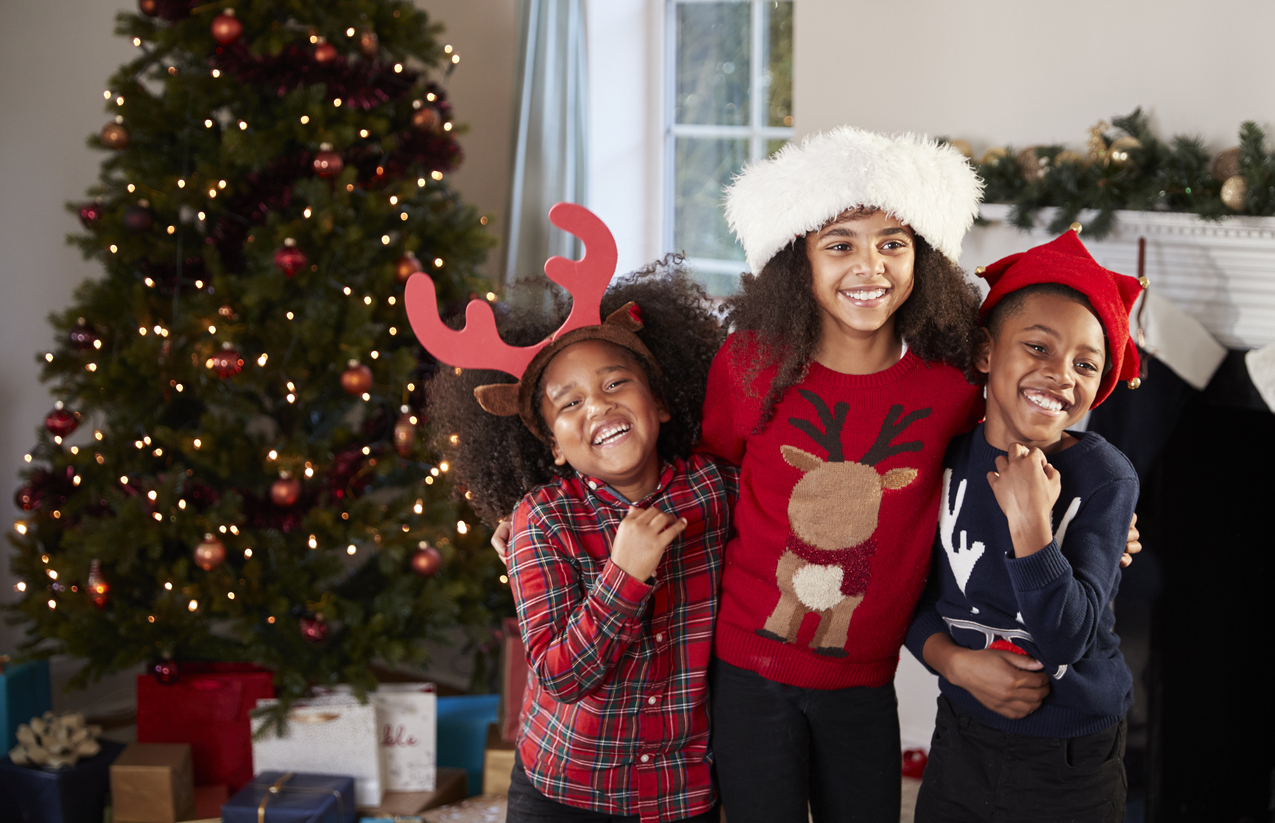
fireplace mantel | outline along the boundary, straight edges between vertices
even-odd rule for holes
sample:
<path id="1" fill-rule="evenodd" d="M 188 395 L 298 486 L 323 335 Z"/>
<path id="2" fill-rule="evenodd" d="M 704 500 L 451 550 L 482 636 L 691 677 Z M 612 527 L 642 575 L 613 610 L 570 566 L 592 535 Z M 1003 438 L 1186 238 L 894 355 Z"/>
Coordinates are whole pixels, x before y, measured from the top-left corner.
<path id="1" fill-rule="evenodd" d="M 1145 272 L 1155 290 L 1199 321 L 1218 341 L 1231 348 L 1248 349 L 1275 343 L 1275 218 L 1236 216 L 1213 222 L 1188 214 L 1160 212 L 1119 211 L 1113 231 L 1102 242 L 1086 238 L 1087 247 L 1101 265 L 1122 273 L 1137 274 L 1138 238 L 1146 238 Z M 1025 233 L 1006 222 L 1011 206 L 985 203 L 980 211 L 992 225 L 971 232 L 963 260 L 968 270 L 1051 238 L 1045 227 L 1053 217 L 1053 209 L 1042 210 L 1035 229 Z M 1082 226 L 1091 212 L 1080 215 Z"/>

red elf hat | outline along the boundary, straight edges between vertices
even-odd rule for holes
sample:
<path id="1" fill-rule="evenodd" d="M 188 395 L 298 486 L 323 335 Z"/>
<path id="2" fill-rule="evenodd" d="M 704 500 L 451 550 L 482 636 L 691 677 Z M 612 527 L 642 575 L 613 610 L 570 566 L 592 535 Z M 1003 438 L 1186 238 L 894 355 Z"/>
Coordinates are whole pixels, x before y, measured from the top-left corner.
<path id="1" fill-rule="evenodd" d="M 1070 230 L 1054 240 L 1023 252 L 1011 255 L 975 272 L 989 283 L 990 290 L 980 309 L 979 320 L 983 325 L 994 306 L 1008 294 L 1033 284 L 1060 284 L 1076 290 L 1087 298 L 1104 330 L 1112 363 L 1109 371 L 1103 376 L 1091 407 L 1095 408 L 1109 396 L 1118 380 L 1128 380 L 1131 389 L 1139 386 L 1140 357 L 1129 333 L 1129 313 L 1138 296 L 1145 287 L 1145 281 L 1113 272 L 1098 265 L 1078 237 L 1081 227 L 1079 223 L 1073 223 Z"/>

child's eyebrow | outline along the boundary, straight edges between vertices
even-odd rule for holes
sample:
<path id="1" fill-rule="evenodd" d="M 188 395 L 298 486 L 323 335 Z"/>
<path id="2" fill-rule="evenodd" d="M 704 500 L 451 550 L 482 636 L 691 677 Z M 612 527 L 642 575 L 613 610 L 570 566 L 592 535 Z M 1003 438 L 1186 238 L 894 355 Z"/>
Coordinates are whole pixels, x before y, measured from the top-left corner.
<path id="1" fill-rule="evenodd" d="M 1043 324 L 1036 324 L 1022 329 L 1025 331 L 1037 331 L 1048 335 L 1057 339 L 1061 336 L 1057 331 Z M 1105 358 L 1105 353 L 1101 350 L 1087 344 L 1082 343 L 1077 347 L 1081 350 L 1092 354 L 1104 356 Z"/>

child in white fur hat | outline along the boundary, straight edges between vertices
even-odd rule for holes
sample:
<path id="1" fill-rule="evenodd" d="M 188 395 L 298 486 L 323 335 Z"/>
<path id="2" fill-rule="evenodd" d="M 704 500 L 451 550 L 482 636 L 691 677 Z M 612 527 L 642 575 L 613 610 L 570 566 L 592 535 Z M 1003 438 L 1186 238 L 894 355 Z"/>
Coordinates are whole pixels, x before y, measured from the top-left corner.
<path id="1" fill-rule="evenodd" d="M 894 677 L 901 645 L 926 576 L 937 519 L 942 459 L 949 439 L 975 425 L 984 411 L 979 389 L 972 381 L 978 296 L 957 265 L 962 238 L 976 214 L 982 183 L 956 150 L 912 135 L 889 137 L 846 127 L 809 138 L 745 169 L 727 191 L 726 216 L 753 270 L 729 304 L 732 333 L 712 365 L 704 411 L 702 448 L 742 466 L 735 536 L 726 549 L 722 604 L 716 626 L 712 677 L 713 744 L 724 805 L 731 823 L 805 821 L 808 808 L 815 821 L 898 821 L 901 761 Z"/>

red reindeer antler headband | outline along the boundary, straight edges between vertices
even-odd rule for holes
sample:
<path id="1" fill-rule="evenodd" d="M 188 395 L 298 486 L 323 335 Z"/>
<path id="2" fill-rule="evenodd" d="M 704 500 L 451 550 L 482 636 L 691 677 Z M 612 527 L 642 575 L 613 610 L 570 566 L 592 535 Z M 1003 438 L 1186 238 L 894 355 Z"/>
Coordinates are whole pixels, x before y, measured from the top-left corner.
<path id="1" fill-rule="evenodd" d="M 602 339 L 625 348 L 647 359 L 658 370 L 650 353 L 634 332 L 642 328 L 638 307 L 630 302 L 600 322 L 600 304 L 616 268 L 618 254 L 613 236 L 601 219 L 582 206 L 563 202 L 550 208 L 549 222 L 582 240 L 586 254 L 578 261 L 555 256 L 546 261 L 544 269 L 549 279 L 568 290 L 574 303 L 566 322 L 549 337 L 534 346 L 518 347 L 505 343 L 496 330 L 494 313 L 489 303 L 475 299 L 467 305 L 465 326 L 459 331 L 447 327 L 439 316 L 434 282 L 421 271 L 408 278 L 405 291 L 405 306 L 410 325 L 420 342 L 439 360 L 455 367 L 499 370 L 519 379 L 517 383 L 488 384 L 475 388 L 475 395 L 484 410 L 501 416 L 519 414 L 530 431 L 544 438 L 533 404 L 532 394 L 544 368 L 559 351 L 574 343 L 589 339 Z"/>

